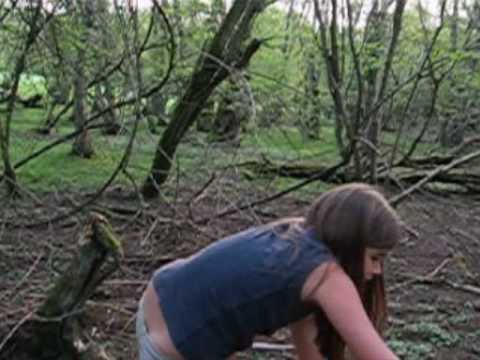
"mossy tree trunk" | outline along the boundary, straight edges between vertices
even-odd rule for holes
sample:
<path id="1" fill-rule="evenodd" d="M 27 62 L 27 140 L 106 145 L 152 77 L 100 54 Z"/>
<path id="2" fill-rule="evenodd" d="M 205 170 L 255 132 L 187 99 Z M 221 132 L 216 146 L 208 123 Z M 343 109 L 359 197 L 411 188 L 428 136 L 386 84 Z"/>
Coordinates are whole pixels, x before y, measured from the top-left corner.
<path id="1" fill-rule="evenodd" d="M 254 18 L 263 10 L 266 4 L 265 0 L 254 0 L 248 1 L 236 0 L 228 13 L 210 44 L 205 48 L 204 55 L 200 57 L 187 89 L 174 111 L 172 118 L 158 144 L 150 172 L 143 185 L 142 192 L 145 197 L 152 198 L 158 195 L 160 186 L 164 183 L 168 176 L 176 149 L 186 132 L 195 121 L 207 100 L 213 91 L 229 74 L 231 70 L 244 68 L 260 45 L 260 40 L 254 40 L 243 49 L 243 43 L 248 38 Z"/>
<path id="2" fill-rule="evenodd" d="M 118 267 L 118 256 L 122 254 L 121 244 L 114 234 L 108 221 L 101 215 L 93 214 L 88 224 L 84 236 L 85 241 L 80 248 L 76 257 L 72 261 L 69 266 L 50 291 L 44 304 L 36 313 L 36 318 L 32 325 L 32 336 L 27 341 L 27 348 L 29 352 L 35 355 L 35 359 L 63 359 L 67 360 L 80 359 L 81 355 L 75 346 L 75 341 L 81 337 L 81 329 L 78 322 L 79 316 L 83 310 L 86 300 L 90 298 L 100 283 Z M 111 257 L 116 261 L 106 261 Z"/>

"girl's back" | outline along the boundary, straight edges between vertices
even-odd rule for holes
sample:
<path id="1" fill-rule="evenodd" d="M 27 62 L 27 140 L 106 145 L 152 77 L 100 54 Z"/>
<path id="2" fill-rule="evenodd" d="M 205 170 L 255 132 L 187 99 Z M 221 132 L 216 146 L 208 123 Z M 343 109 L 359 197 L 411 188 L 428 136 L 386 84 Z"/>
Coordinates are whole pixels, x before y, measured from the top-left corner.
<path id="1" fill-rule="evenodd" d="M 250 345 L 255 334 L 268 334 L 279 328 L 302 318 L 313 310 L 301 301 L 301 290 L 307 276 L 322 263 L 333 258 L 329 250 L 319 241 L 313 238 L 313 232 L 303 230 L 297 234 L 299 239 L 285 239 L 278 231 L 282 226 L 275 228 L 269 225 L 258 228 L 253 228 L 218 241 L 190 258 L 175 262 L 160 269 L 154 274 L 153 283 L 161 305 L 171 337 L 176 347 L 185 358 L 206 359 L 223 359 L 234 351 L 244 349 Z"/>

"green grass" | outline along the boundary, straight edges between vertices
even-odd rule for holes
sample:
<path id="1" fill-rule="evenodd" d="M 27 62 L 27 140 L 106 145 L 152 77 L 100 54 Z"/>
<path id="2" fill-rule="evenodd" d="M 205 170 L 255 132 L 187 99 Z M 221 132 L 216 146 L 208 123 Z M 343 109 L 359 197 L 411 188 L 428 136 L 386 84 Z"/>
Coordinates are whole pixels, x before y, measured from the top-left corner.
<path id="1" fill-rule="evenodd" d="M 413 139 L 409 136 L 402 136 L 398 144 L 398 151 L 401 153 L 396 156 L 411 150 L 410 149 L 413 143 Z M 426 154 L 432 152 L 432 150 L 438 150 L 438 146 L 435 144 L 421 142 L 416 145 L 415 153 Z M 397 135 L 396 133 L 387 132 L 383 134 L 383 141 L 384 145 L 390 149 L 392 149 L 396 139 Z"/>
<path id="2" fill-rule="evenodd" d="M 324 126 L 321 131 L 320 139 L 316 141 L 305 139 L 295 127 L 251 128 L 242 137 L 241 145 L 237 148 L 219 144 L 212 144 L 207 134 L 199 133 L 192 129 L 178 149 L 172 169 L 172 176 L 177 170 L 183 175 L 187 175 L 192 182 L 205 182 L 212 170 L 220 172 L 237 164 L 240 175 L 257 185 L 275 191 L 283 190 L 299 182 L 301 180 L 287 177 L 261 176 L 248 172 L 241 164 L 255 161 L 261 164 L 265 159 L 276 165 L 285 165 L 300 164 L 314 169 L 335 164 L 340 160 L 336 145 L 333 127 Z M 33 190 L 48 191 L 69 188 L 81 189 L 98 187 L 106 181 L 118 165 L 127 145 L 131 128 L 129 126 L 125 134 L 114 137 L 105 137 L 98 131 L 91 132 L 96 153 L 92 159 L 81 159 L 71 154 L 71 142 L 58 146 L 23 166 L 17 170 L 19 183 Z M 10 151 L 12 162 L 15 163 L 60 137 L 73 131 L 72 122 L 63 119 L 58 125 L 53 135 L 45 136 L 37 134 L 34 129 L 41 127 L 45 120 L 45 110 L 17 108 L 12 123 Z M 145 122 L 141 121 L 129 164 L 128 171 L 139 185 L 147 175 L 152 163 L 156 146 L 160 135 L 151 135 Z M 307 197 L 326 189 L 328 185 L 316 182 L 301 189 L 298 195 Z M 122 183 L 130 183 L 124 175 L 120 175 L 115 181 Z M 175 176 L 170 177 L 174 182 Z"/>
<path id="3" fill-rule="evenodd" d="M 82 159 L 71 154 L 72 142 L 60 144 L 17 170 L 17 178 L 21 184 L 33 190 L 48 191 L 69 188 L 89 188 L 98 186 L 104 183 L 110 176 L 122 157 L 128 141 L 128 135 L 113 137 L 104 137 L 98 131 L 92 132 L 95 151 L 95 156 L 90 159 Z M 45 113 L 40 109 L 23 109 L 19 108 L 15 113 L 12 125 L 10 148 L 10 154 L 13 164 L 49 144 L 56 139 L 74 130 L 71 123 L 67 121 L 60 122 L 54 134 L 49 136 L 43 136 L 34 131 L 43 124 Z M 131 163 L 140 165 L 132 167 L 138 177 L 146 177 L 147 170 L 153 156 L 154 146 L 148 148 L 138 145 L 132 155 Z M 118 178 L 121 183 L 129 181 L 123 175 Z M 0 171 L 4 165 L 0 164 Z"/>
<path id="4" fill-rule="evenodd" d="M 112 172 L 119 162 L 122 154 L 116 152 L 109 154 L 103 151 L 99 152 L 91 159 L 84 159 L 71 155 L 71 144 L 62 144 L 50 151 L 47 155 L 36 161 L 33 161 L 18 171 L 18 177 L 25 183 L 36 189 L 41 190 L 71 188 L 86 188 L 98 186 L 109 178 Z"/>
<path id="5" fill-rule="evenodd" d="M 333 164 L 339 160 L 337 148 L 334 135 L 334 129 L 331 127 L 324 127 L 321 132 L 320 139 L 315 141 L 303 138 L 299 130 L 292 127 L 276 127 L 278 128 L 266 129 L 263 128 L 253 131 L 253 135 L 246 137 L 242 140 L 242 147 L 252 147 L 272 160 L 287 161 L 298 160 L 298 159 L 318 161 L 324 164 Z"/>

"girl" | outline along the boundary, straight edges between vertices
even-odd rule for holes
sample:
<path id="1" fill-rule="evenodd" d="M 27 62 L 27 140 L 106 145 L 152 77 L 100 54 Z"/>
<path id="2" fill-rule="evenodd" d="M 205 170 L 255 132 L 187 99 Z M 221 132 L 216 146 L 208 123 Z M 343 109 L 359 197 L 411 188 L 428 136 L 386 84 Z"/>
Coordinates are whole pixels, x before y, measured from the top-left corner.
<path id="1" fill-rule="evenodd" d="M 290 326 L 299 360 L 344 360 L 346 347 L 356 360 L 384 360 L 397 359 L 379 335 L 385 322 L 385 298 L 382 272 L 384 258 L 402 236 L 401 223 L 397 215 L 381 194 L 368 185 L 348 184 L 324 193 L 312 205 L 304 218 L 290 218 L 247 230 L 216 242 L 189 258 L 177 261 L 156 271 L 141 300 L 137 317 L 137 332 L 140 360 L 214 360 L 225 359 L 250 346 L 256 334 L 269 334 L 286 325 Z"/>

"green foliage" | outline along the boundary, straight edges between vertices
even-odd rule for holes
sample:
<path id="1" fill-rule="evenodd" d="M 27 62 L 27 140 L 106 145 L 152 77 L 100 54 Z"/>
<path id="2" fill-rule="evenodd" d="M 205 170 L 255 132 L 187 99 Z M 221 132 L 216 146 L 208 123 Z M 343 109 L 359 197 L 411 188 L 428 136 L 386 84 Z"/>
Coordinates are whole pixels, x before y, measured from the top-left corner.
<path id="1" fill-rule="evenodd" d="M 421 321 L 416 323 L 408 324 L 400 328 L 395 328 L 390 335 L 390 339 L 388 342 L 394 352 L 403 359 L 408 360 L 435 359 L 435 350 L 441 347 L 453 347 L 457 346 L 460 340 L 460 336 L 450 330 L 442 328 L 439 324 L 434 322 Z"/>
<path id="2" fill-rule="evenodd" d="M 46 94 L 46 82 L 44 77 L 36 74 L 28 74 L 26 73 L 21 75 L 19 84 L 18 95 L 23 98 L 27 98 L 36 95 L 40 95 L 42 96 Z M 4 73 L 0 73 L 0 84 L 6 84 L 6 81 L 8 81 L 8 74 Z"/>
<path id="3" fill-rule="evenodd" d="M 253 30 L 254 35 L 262 39 L 267 39 L 267 41 L 251 61 L 250 69 L 253 73 L 266 74 L 270 77 L 276 79 L 280 79 L 289 83 L 293 82 L 297 75 L 294 68 L 287 57 L 282 51 L 282 47 L 285 40 L 285 22 L 284 15 L 277 9 L 270 7 L 259 15 Z M 253 84 L 261 91 L 270 88 L 271 82 L 266 79 L 260 78 L 254 78 Z"/>
<path id="4" fill-rule="evenodd" d="M 19 88 L 19 96 L 28 98 L 35 95 L 39 95 L 43 96 L 46 95 L 46 82 L 44 77 L 39 75 L 31 74 L 22 74 L 20 81 Z"/>
<path id="5" fill-rule="evenodd" d="M 194 68 L 195 62 L 204 47 L 206 41 L 213 37 L 217 26 L 210 21 L 211 14 L 211 10 L 209 6 L 203 2 L 198 0 L 178 1 L 178 8 L 174 6 L 169 6 L 164 9 L 173 27 L 177 47 L 176 52 L 177 65 L 172 76 L 173 79 L 185 79 L 189 77 Z M 167 33 L 163 25 L 159 25 L 160 21 L 156 21 L 154 31 L 150 43 L 158 45 L 146 53 L 142 58 L 144 62 L 145 74 L 150 78 L 160 78 L 165 73 L 168 63 L 168 53 L 170 50 L 165 46 Z M 148 16 L 146 12 L 141 15 L 145 23 Z M 159 47 L 158 44 L 164 44 Z"/>
<path id="6" fill-rule="evenodd" d="M 413 360 L 434 359 L 434 348 L 431 344 L 425 343 L 421 343 L 410 341 L 392 340 L 387 342 L 388 344 L 396 355 L 405 360 Z"/>
<path id="7" fill-rule="evenodd" d="M 418 322 L 420 323 L 406 325 L 403 330 L 404 336 L 415 337 L 419 340 L 425 340 L 438 347 L 441 346 L 447 346 L 445 347 L 455 346 L 459 340 L 459 336 L 456 334 L 444 329 L 436 323 Z"/>

